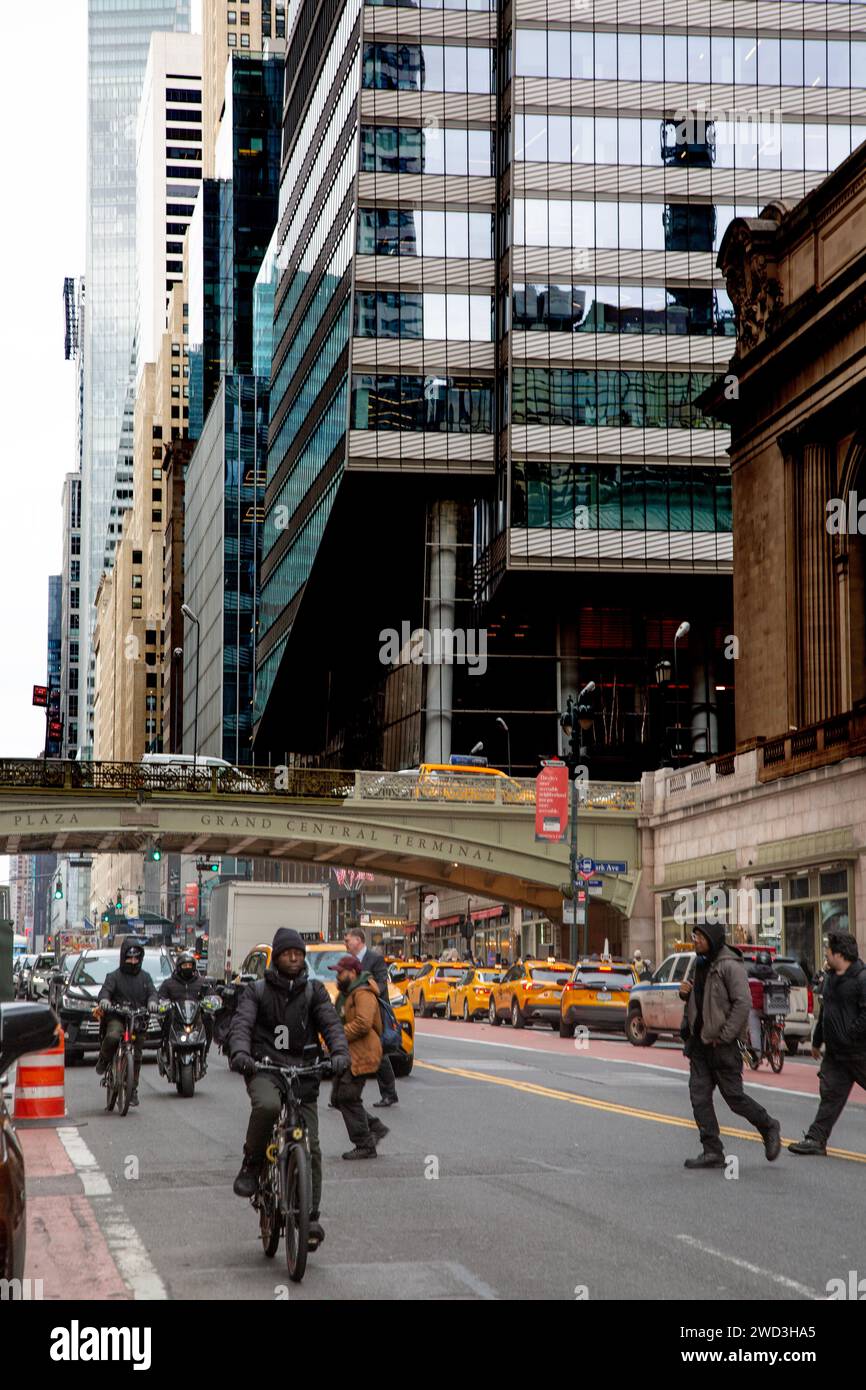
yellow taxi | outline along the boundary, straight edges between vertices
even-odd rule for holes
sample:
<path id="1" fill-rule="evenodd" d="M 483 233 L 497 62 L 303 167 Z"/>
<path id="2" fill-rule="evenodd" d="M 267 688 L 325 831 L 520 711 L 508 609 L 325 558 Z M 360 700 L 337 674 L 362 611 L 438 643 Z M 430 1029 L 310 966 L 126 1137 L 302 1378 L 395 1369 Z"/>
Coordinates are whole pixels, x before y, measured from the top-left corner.
<path id="1" fill-rule="evenodd" d="M 482 1015 L 486 1017 L 492 985 L 500 980 L 502 971 L 472 966 L 467 968 L 461 978 L 450 986 L 446 998 L 445 1019 L 462 1019 L 465 1023 Z"/>
<path id="2" fill-rule="evenodd" d="M 406 1077 L 411 1073 L 414 1062 L 414 1015 L 401 988 L 393 983 L 389 984 L 389 1000 L 401 1031 L 402 1053 L 390 1055 L 395 1076 Z M 336 997 L 336 974 L 328 968 L 336 964 L 346 952 L 343 942 L 325 942 L 317 941 L 306 945 L 306 958 L 310 978 L 322 981 L 333 1003 Z M 235 978 L 245 982 L 263 978 L 271 960 L 271 945 L 262 943 L 249 952 Z"/>
<path id="3" fill-rule="evenodd" d="M 573 963 L 557 960 L 554 956 L 544 959 L 529 959 L 518 963 L 506 971 L 499 982 L 492 985 L 488 1007 L 488 1018 L 491 1025 L 500 1026 L 507 1018 L 515 1028 L 520 1029 L 533 1022 L 547 1022 L 551 1028 L 558 1030 L 560 1025 L 560 999 L 562 990 L 573 970 Z"/>
<path id="4" fill-rule="evenodd" d="M 458 962 L 429 961 L 424 963 L 420 971 L 406 986 L 406 997 L 416 1013 L 426 1018 L 445 1012 L 449 989 L 461 979 L 467 970 L 466 964 Z"/>
<path id="5" fill-rule="evenodd" d="M 467 764 L 421 764 L 413 791 L 415 799 L 495 802 L 498 784 L 500 799 L 507 804 L 522 804 L 534 801 L 534 787 L 523 787 L 513 778 L 496 768 Z"/>
<path id="6" fill-rule="evenodd" d="M 571 978 L 562 991 L 559 1030 L 561 1038 L 573 1038 L 577 1026 L 591 1027 L 604 1031 L 625 1030 L 631 988 L 640 979 L 632 964 L 624 960 L 609 958 L 583 959 L 576 964 Z"/>
<path id="7" fill-rule="evenodd" d="M 386 958 L 390 975 L 394 983 L 404 986 L 419 973 L 425 962 L 420 959 L 412 959 Z"/>

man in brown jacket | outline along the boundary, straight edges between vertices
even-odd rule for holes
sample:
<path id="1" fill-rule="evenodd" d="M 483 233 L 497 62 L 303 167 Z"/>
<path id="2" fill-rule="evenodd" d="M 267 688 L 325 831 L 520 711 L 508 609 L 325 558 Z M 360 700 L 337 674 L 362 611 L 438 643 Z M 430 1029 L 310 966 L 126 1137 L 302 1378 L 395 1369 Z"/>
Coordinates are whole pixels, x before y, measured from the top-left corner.
<path id="1" fill-rule="evenodd" d="M 343 1115 L 349 1136 L 355 1147 L 341 1156 L 347 1160 L 376 1158 L 376 1145 L 390 1132 L 382 1121 L 366 1112 L 362 1102 L 362 1095 L 366 1079 L 376 1076 L 382 1059 L 381 1033 L 382 1029 L 378 987 L 369 972 L 364 971 L 356 956 L 347 953 L 330 969 L 336 972 L 338 992 L 336 1007 L 350 1050 L 350 1069 L 336 1079 L 332 1096 L 333 1102 Z"/>
<path id="2" fill-rule="evenodd" d="M 763 1136 L 766 1158 L 775 1161 L 781 1149 L 780 1126 L 758 1102 L 744 1093 L 742 1077 L 743 1064 L 737 1041 L 746 1038 L 751 999 L 745 966 L 740 953 L 724 943 L 724 925 L 709 923 L 693 932 L 696 954 L 694 982 L 683 982 L 679 994 L 686 1002 L 687 1035 L 684 1049 L 690 1063 L 689 1088 L 694 1117 L 700 1132 L 703 1149 L 698 1157 L 684 1161 L 686 1169 L 725 1167 L 725 1157 L 712 1095 L 716 1085 L 732 1111 L 749 1121 Z"/>

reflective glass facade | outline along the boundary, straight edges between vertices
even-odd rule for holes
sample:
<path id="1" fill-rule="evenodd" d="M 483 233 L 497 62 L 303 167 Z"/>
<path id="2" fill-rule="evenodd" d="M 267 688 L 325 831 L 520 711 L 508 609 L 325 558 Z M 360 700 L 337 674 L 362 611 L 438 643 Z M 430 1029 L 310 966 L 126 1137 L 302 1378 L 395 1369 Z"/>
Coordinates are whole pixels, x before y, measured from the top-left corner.
<path id="1" fill-rule="evenodd" d="M 151 36 L 154 31 L 189 31 L 190 0 L 88 0 L 88 154 L 86 255 L 87 306 L 84 357 L 84 437 L 82 475 L 82 544 L 85 671 L 89 669 L 95 594 L 104 565 L 110 564 L 121 532 L 120 509 L 114 501 L 119 472 L 130 489 L 132 474 L 132 400 L 133 346 L 136 312 L 136 121 Z M 88 675 L 88 732 L 80 742 L 92 745 L 92 675 Z"/>

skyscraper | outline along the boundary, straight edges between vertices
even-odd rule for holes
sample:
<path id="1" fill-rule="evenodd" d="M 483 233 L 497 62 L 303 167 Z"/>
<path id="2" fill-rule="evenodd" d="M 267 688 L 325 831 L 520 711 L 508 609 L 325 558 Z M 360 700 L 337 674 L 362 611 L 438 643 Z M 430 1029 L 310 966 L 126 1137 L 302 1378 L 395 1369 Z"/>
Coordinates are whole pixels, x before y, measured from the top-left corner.
<path id="1" fill-rule="evenodd" d="M 593 680 L 586 739 L 592 776 L 633 777 L 668 754 L 679 760 L 733 746 L 730 485 L 726 431 L 701 413 L 696 398 L 725 367 L 733 346 L 733 312 L 714 258 L 732 217 L 808 191 L 866 135 L 866 22 L 861 4 L 724 9 L 699 22 L 685 0 L 670 0 L 663 21 L 649 4 L 572 0 L 345 5 L 337 22 L 325 0 L 291 24 L 287 42 L 283 158 L 257 691 L 257 761 L 284 747 L 287 726 L 298 750 L 348 766 L 446 756 L 482 740 L 497 762 L 506 754 L 494 718 L 506 716 L 516 770 L 534 773 L 539 754 L 556 748 L 565 696 Z M 382 658 L 382 629 L 402 630 L 402 622 L 485 643 L 485 668 Z"/>
<path id="2" fill-rule="evenodd" d="M 136 121 L 151 34 L 156 30 L 189 31 L 190 0 L 88 0 L 88 153 L 86 263 L 87 303 L 84 358 L 84 440 L 82 473 L 83 667 L 86 673 L 86 724 L 80 742 L 92 748 L 93 675 L 90 656 L 94 617 L 93 604 L 101 575 L 111 560 L 121 532 L 121 515 L 131 496 L 135 322 L 136 318 L 135 249 L 136 225 Z"/>

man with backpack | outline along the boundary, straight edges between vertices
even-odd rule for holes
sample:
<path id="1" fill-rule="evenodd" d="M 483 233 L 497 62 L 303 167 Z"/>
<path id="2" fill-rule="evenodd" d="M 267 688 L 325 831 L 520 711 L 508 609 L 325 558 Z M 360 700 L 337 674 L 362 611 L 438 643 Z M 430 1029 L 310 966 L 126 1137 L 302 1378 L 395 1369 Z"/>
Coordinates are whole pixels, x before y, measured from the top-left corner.
<path id="1" fill-rule="evenodd" d="M 362 1096 L 366 1079 L 376 1074 L 382 1059 L 382 1021 L 379 1006 L 379 990 L 369 971 L 363 971 L 355 954 L 347 954 L 329 968 L 337 974 L 337 1013 L 343 1025 L 350 1052 L 350 1068 L 337 1078 L 333 1093 L 334 1104 L 342 1113 L 353 1148 L 341 1156 L 347 1161 L 377 1158 L 377 1144 L 390 1132 L 382 1121 L 365 1111 Z"/>
<path id="2" fill-rule="evenodd" d="M 306 962 L 306 946 L 297 931 L 280 928 L 272 942 L 272 964 L 262 980 L 246 988 L 238 1003 L 227 1042 L 231 1069 L 244 1075 L 252 1107 L 245 1141 L 243 1163 L 232 1187 L 237 1196 L 250 1197 L 254 1194 L 269 1138 L 280 1110 L 281 1094 L 274 1078 L 254 1068 L 257 1061 L 268 1060 L 282 1066 L 304 1066 L 306 1050 L 316 1048 L 320 1034 L 327 1046 L 334 1077 L 338 1077 L 349 1067 L 349 1051 L 345 1034 L 323 983 L 309 978 Z M 319 1081 L 304 1078 L 300 1084 L 302 1110 L 309 1138 L 312 1174 L 310 1248 L 316 1249 L 325 1236 L 319 1222 L 322 1181 L 322 1166 L 317 1107 Z"/>
<path id="3" fill-rule="evenodd" d="M 389 986 L 390 978 L 384 956 L 367 948 L 365 929 L 353 923 L 345 933 L 344 942 L 348 953 L 357 957 L 362 970 L 368 972 L 377 985 L 379 997 L 387 1003 L 389 999 Z M 383 1050 L 382 1059 L 377 1072 L 377 1079 L 381 1098 L 374 1103 L 374 1108 L 388 1108 L 398 1103 L 398 1098 L 394 1073 L 389 1056 Z"/>

